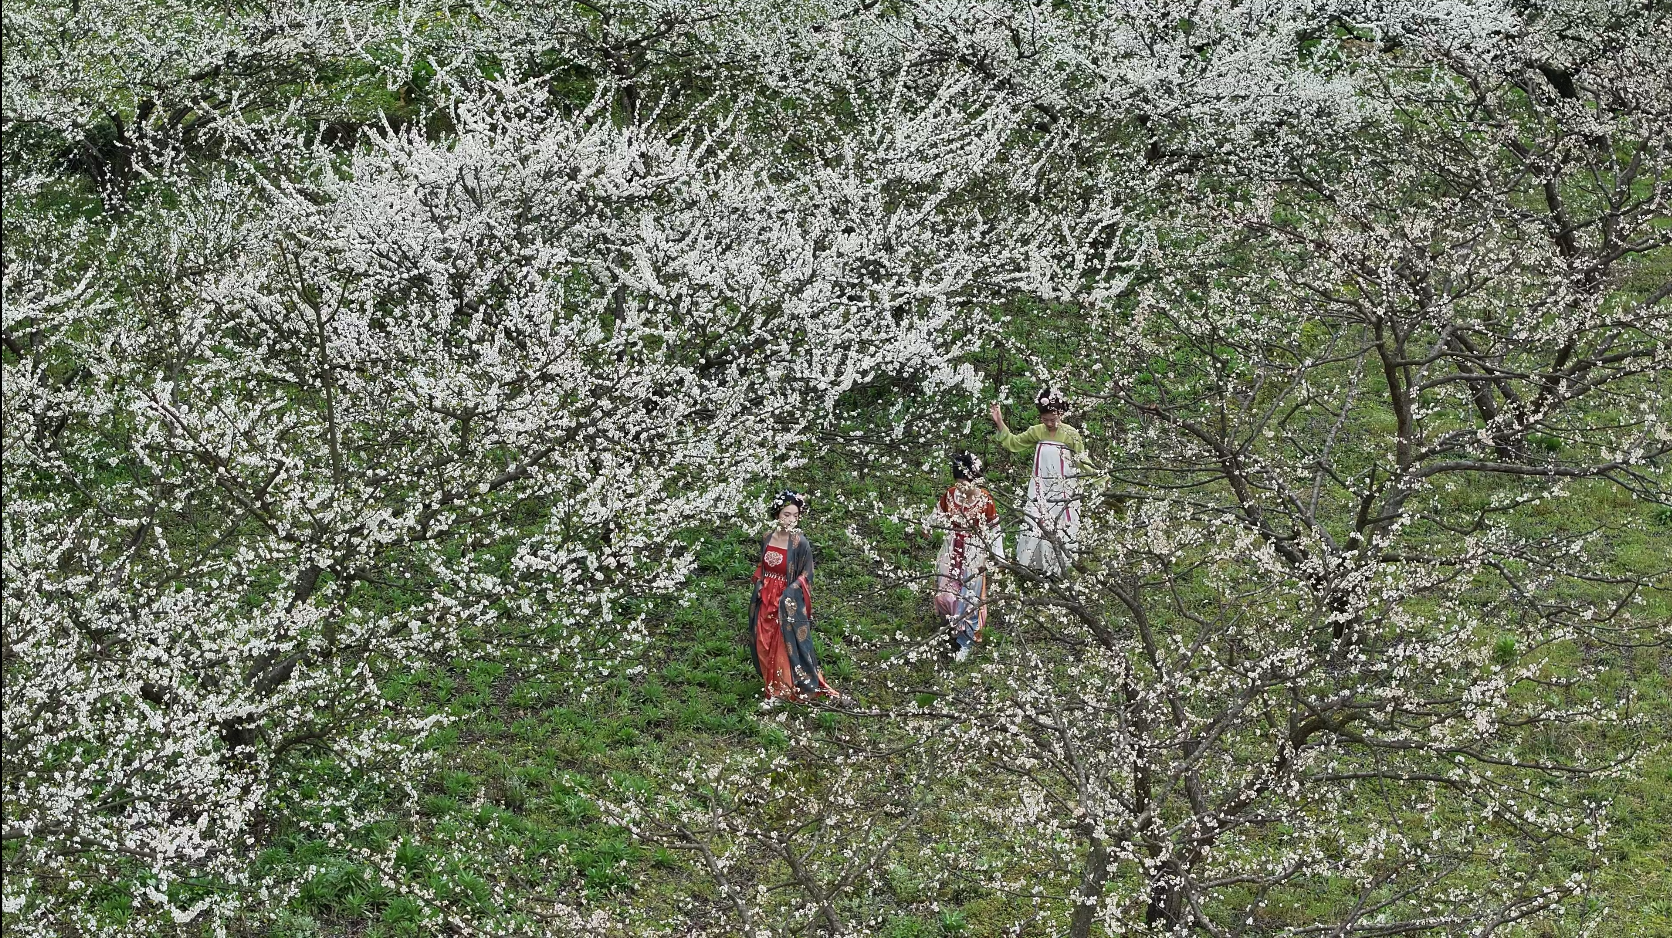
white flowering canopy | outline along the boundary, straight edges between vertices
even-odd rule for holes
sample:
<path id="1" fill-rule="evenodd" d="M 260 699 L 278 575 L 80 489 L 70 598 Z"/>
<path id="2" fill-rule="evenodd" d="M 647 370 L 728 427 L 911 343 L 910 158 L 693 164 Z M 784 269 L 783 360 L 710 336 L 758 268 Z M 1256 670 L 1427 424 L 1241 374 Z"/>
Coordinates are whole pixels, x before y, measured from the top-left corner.
<path id="1" fill-rule="evenodd" d="M 1075 573 L 1054 582 L 1007 570 L 992 595 L 1000 647 L 957 674 L 926 667 L 923 642 L 869 659 L 867 707 L 840 725 L 768 717 L 779 749 L 743 745 L 644 792 L 622 787 L 600 800 L 642 842 L 685 850 L 713 887 L 675 928 L 871 932 L 891 860 L 926 829 L 939 830 L 933 876 L 1020 896 L 1046 926 L 1074 934 L 1480 934 L 1557 913 L 1582 892 L 1606 808 L 1589 788 L 1653 740 L 1633 704 L 1606 689 L 1610 649 L 1656 646 L 1665 569 L 1613 563 L 1614 532 L 1540 526 L 1539 506 L 1602 484 L 1625 498 L 1667 505 L 1672 59 L 1666 14 L 1640 2 L 916 2 L 610 0 L 573 4 L 286 0 L 259 9 L 180 3 L 7 4 L 4 96 L 4 915 L 22 933 L 224 931 L 284 905 L 296 889 L 255 861 L 276 826 L 307 815 L 312 834 L 348 846 L 388 803 L 410 803 L 410 781 L 444 719 L 406 706 L 400 689 L 413 670 L 537 647 L 555 681 L 578 695 L 640 652 L 696 563 L 688 534 L 716 524 L 756 523 L 763 494 L 846 421 L 897 422 L 882 444 L 843 437 L 881 473 L 908 465 L 901 414 L 946 427 L 1016 359 L 1101 421 L 1096 488 Z M 596 934 L 651 926 L 580 908 L 556 884 L 493 884 L 493 903 L 414 889 L 432 918 L 461 930 Z M 144 884 L 120 923 L 97 909 L 96 887 L 114 878 Z M 1332 897 L 1314 920 L 1269 917 L 1295 895 Z M 1515 856 L 1514 882 L 1482 884 L 1479 859 Z M 367 801 L 366 778 L 390 778 L 407 800 Z M 853 555 L 893 562 L 852 529 Z"/>

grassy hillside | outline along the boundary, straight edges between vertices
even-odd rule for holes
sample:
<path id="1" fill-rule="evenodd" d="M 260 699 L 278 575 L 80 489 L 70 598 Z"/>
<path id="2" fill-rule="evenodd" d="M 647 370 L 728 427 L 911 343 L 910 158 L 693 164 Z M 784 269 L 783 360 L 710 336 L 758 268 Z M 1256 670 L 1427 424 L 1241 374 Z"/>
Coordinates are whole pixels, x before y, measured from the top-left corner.
<path id="1" fill-rule="evenodd" d="M 592 796 L 616 786 L 647 788 L 686 761 L 784 745 L 770 715 L 832 730 L 871 719 L 798 707 L 763 711 L 744 631 L 756 530 L 721 529 L 697 537 L 699 565 L 681 601 L 649 605 L 651 642 L 636 674 L 616 676 L 583 690 L 551 682 L 538 649 L 495 661 L 464 653 L 416 669 L 398 691 L 409 705 L 456 720 L 441 736 L 433 767 L 412 783 L 427 831 L 474 830 L 497 846 L 504 866 L 489 872 L 450 868 L 448 856 L 398 846 L 412 831 L 384 823 L 367 846 L 394 850 L 407 884 L 430 880 L 439 893 L 456 898 L 461 884 L 478 883 L 481 902 L 492 902 L 488 878 L 502 886 L 567 878 L 579 900 L 629 914 L 636 930 L 681 932 L 690 895 L 712 896 L 714 885 L 693 855 L 643 845 L 601 817 Z M 941 463 L 948 439 L 914 439 L 909 431 L 900 447 L 905 470 L 857 461 L 839 444 L 820 447 L 784 481 L 809 488 L 815 506 L 804 528 L 818 546 L 819 649 L 832 682 L 868 707 L 903 703 L 872 674 L 881 663 L 940 645 L 939 627 L 918 579 L 932 564 L 936 542 L 916 532 L 915 521 L 869 507 L 928 505 L 943 486 Z M 1584 908 L 1516 932 L 1544 937 L 1589 934 L 1619 938 L 1665 934 L 1672 921 L 1672 749 L 1663 744 L 1672 718 L 1672 654 L 1665 646 L 1586 651 L 1608 660 L 1610 693 L 1631 694 L 1658 744 L 1592 786 L 1596 797 L 1612 799 L 1603 850 L 1608 866 L 1592 883 Z M 958 804 L 946 804 L 924 817 L 915 840 L 900 843 L 888 858 L 884 889 L 862 898 L 881 936 L 1052 934 L 1058 927 L 1023 898 L 939 876 L 935 849 L 962 821 Z M 280 836 L 263 860 L 308 879 L 278 935 L 413 935 L 427 932 L 416 906 L 360 863 L 295 836 Z M 1650 573 L 1672 556 L 1672 517 L 1603 483 L 1586 483 L 1562 499 L 1539 504 L 1516 521 L 1528 534 L 1601 528 L 1619 569 Z M 1026 465 L 999 452 L 978 423 L 967 439 L 990 460 L 992 491 L 1005 496 L 1020 487 Z M 1279 928 L 1340 900 L 1319 893 L 1317 909 L 1271 909 L 1260 930 Z M 1672 590 L 1662 583 L 1638 613 L 1672 623 Z M 1502 861 L 1482 856 L 1473 877 L 1490 882 Z M 927 655 L 915 666 L 924 672 L 955 667 L 943 656 Z M 368 780 L 373 798 L 395 794 L 389 780 Z M 777 871 L 762 867 L 742 875 L 775 883 Z M 1094 450 L 1108 446 L 1108 430 L 1090 430 Z M 991 644 L 1003 646 L 1008 630 L 995 622 Z M 956 437 L 961 420 L 927 432 Z M 1484 501 L 1488 493 L 1463 491 L 1459 502 Z M 849 530 L 862 534 L 866 550 L 849 539 Z M 1118 497 L 1099 510 L 1122 511 Z"/>
<path id="2" fill-rule="evenodd" d="M 5 926 L 24 936 L 732 935 L 873 934 L 884 936 L 1485 936 L 1468 916 L 1505 915 L 1493 938 L 1672 936 L 1672 85 L 1672 32 L 1653 3 L 1401 2 L 1356 9 L 1204 0 L 1185 11 L 1143 0 L 968 3 L 606 0 L 551 4 L 299 0 L 274 6 L 19 0 L 5 14 L 5 434 Z M 1064 389 L 1092 454 L 1076 570 L 994 572 L 986 645 L 954 663 L 929 593 L 940 535 L 923 525 L 959 448 L 981 455 L 1013 548 L 1031 462 L 998 446 L 986 414 L 995 399 L 1020 431 L 1045 385 Z M 763 504 L 783 486 L 808 493 L 818 651 L 841 706 L 763 701 L 746 622 Z"/>

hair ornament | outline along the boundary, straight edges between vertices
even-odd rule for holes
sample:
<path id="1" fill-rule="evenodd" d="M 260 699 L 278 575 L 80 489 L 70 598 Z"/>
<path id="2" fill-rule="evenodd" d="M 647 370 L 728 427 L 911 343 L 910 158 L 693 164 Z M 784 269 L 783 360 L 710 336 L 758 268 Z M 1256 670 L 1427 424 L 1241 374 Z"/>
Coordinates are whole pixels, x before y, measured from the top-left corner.
<path id="1" fill-rule="evenodd" d="M 1060 415 L 1065 413 L 1067 409 L 1067 397 L 1059 388 L 1047 385 L 1040 390 L 1035 399 L 1038 410 L 1042 413 L 1055 413 Z"/>
<path id="2" fill-rule="evenodd" d="M 769 515 L 772 519 L 776 519 L 783 508 L 791 504 L 795 504 L 800 512 L 805 513 L 808 508 L 808 500 L 806 496 L 793 490 L 786 489 L 778 493 L 771 503 Z"/>

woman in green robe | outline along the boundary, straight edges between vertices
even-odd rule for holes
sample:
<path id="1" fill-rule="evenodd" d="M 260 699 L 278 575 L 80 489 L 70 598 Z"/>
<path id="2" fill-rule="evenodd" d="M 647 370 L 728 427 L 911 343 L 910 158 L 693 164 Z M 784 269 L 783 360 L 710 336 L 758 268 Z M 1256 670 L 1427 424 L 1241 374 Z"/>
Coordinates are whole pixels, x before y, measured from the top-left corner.
<path id="1" fill-rule="evenodd" d="M 1067 400 L 1059 390 L 1047 387 L 1036 398 L 1042 421 L 1019 433 L 1013 433 L 1005 423 L 1000 406 L 994 402 L 989 412 L 997 430 L 997 442 L 1008 451 L 1019 454 L 1032 450 L 1033 466 L 1023 510 L 1023 527 L 1017 542 L 1016 563 L 1046 575 L 1058 575 L 1068 566 L 1076 543 L 1080 518 L 1078 472 L 1087 450 L 1079 431 L 1063 421 Z"/>

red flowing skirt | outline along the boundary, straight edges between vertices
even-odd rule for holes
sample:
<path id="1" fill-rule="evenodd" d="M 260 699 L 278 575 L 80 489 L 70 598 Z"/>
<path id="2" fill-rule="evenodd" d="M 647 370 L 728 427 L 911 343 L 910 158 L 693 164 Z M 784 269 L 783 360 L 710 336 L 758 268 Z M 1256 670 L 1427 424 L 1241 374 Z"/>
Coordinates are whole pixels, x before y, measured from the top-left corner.
<path id="1" fill-rule="evenodd" d="M 791 670 L 787 649 L 783 640 L 781 621 L 783 594 L 787 585 L 785 580 L 778 576 L 768 575 L 763 577 L 760 589 L 760 606 L 755 637 L 757 659 L 761 664 L 766 694 L 770 698 L 793 697 L 796 692 L 791 676 Z"/>

